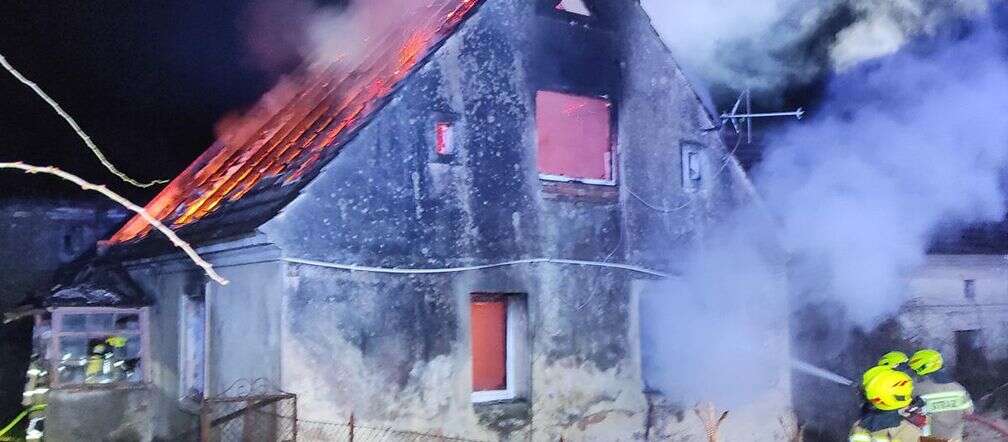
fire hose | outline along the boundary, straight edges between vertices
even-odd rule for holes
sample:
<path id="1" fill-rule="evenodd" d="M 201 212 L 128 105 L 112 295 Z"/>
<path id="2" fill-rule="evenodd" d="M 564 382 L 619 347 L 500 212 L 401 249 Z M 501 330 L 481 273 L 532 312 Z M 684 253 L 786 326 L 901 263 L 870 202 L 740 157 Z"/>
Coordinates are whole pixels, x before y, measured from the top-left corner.
<path id="1" fill-rule="evenodd" d="M 993 420 L 982 417 L 978 415 L 973 414 L 969 414 L 965 416 L 965 420 L 976 422 L 982 424 L 995 431 L 999 433 L 1003 438 L 1008 439 L 1008 429 L 1002 424 Z"/>

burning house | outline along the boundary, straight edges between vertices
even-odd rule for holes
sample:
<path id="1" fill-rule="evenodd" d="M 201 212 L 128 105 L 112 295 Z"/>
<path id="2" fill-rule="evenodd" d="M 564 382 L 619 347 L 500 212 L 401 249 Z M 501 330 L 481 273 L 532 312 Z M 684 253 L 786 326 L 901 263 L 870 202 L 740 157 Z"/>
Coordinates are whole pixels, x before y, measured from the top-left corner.
<path id="1" fill-rule="evenodd" d="M 147 210 L 192 243 L 231 283 L 214 283 L 137 217 L 107 240 L 99 266 L 127 274 L 149 301 L 145 306 L 53 306 L 45 319 L 51 337 L 45 344 L 52 375 L 45 436 L 53 440 L 169 440 L 193 438 L 204 400 L 236 394 L 232 386 L 245 380 L 296 395 L 296 418 L 314 422 L 346 423 L 484 440 L 632 440 L 707 437 L 685 398 L 661 398 L 642 371 L 638 298 L 647 286 L 678 273 L 678 259 L 730 210 L 755 198 L 749 181 L 715 130 L 718 124 L 668 53 L 636 0 L 431 0 L 400 12 L 403 17 L 367 40 L 357 56 L 307 65 L 284 81 L 147 205 Z M 778 420 L 789 413 L 787 370 L 783 370 L 775 394 L 748 410 L 733 410 L 722 431 L 747 440 L 782 440 Z M 85 362 L 94 342 L 105 342 L 119 336 L 132 367 L 127 374 L 89 373 Z M 273 409 L 248 398 L 248 409 L 228 416 L 249 428 L 251 414 Z M 227 416 L 203 420 L 204 429 L 225 423 Z M 298 440 L 323 439 L 300 426 Z M 786 360 L 786 344 L 773 355 Z"/>

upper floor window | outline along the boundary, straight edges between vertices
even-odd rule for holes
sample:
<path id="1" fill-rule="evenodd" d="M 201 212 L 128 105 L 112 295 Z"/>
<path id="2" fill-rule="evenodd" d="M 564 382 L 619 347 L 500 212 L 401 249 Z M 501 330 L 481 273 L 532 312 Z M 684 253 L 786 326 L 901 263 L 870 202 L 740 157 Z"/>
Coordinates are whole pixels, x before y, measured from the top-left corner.
<path id="1" fill-rule="evenodd" d="M 560 0 L 555 7 L 558 10 L 569 12 L 585 16 L 591 16 L 591 13 L 584 2 L 584 0 Z"/>
<path id="2" fill-rule="evenodd" d="M 614 184 L 611 130 L 611 106 L 609 101 L 602 98 L 580 96 L 540 90 L 536 97 L 536 120 L 538 140 L 538 168 L 542 179 L 562 181 L 576 181 L 594 184 Z"/>
<path id="3" fill-rule="evenodd" d="M 147 324 L 147 309 L 86 307 L 74 308 L 55 308 L 52 314 L 51 340 L 48 344 L 48 356 L 53 373 L 50 380 L 53 385 L 102 384 L 143 382 L 145 377 L 147 346 L 146 342 Z"/>

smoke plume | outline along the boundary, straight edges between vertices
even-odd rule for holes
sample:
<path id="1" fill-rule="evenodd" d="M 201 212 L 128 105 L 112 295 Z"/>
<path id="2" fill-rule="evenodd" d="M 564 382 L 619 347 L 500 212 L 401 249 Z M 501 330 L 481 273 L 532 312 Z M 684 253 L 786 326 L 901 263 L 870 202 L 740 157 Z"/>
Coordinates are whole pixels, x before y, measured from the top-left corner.
<path id="1" fill-rule="evenodd" d="M 774 92 L 786 87 L 808 82 L 834 70 L 843 70 L 869 59 L 894 53 L 915 37 L 933 34 L 951 19 L 982 15 L 987 9 L 985 0 L 946 1 L 942 0 L 767 0 L 758 2 L 743 0 L 694 1 L 686 0 L 643 0 L 643 4 L 658 31 L 681 63 L 695 75 L 703 78 L 713 87 L 725 87 L 737 90 L 750 88 L 758 92 Z"/>
<path id="2" fill-rule="evenodd" d="M 682 280 L 657 289 L 657 295 L 641 298 L 645 365 L 651 385 L 688 400 L 716 400 L 730 405 L 750 401 L 776 384 L 774 372 L 788 361 L 774 360 L 774 332 L 786 334 L 781 321 L 791 311 L 772 300 L 781 297 L 779 282 L 786 278 L 791 293 L 797 295 L 790 308 L 823 303 L 839 307 L 834 316 L 871 328 L 906 302 L 906 276 L 922 263 L 936 228 L 1002 220 L 1006 214 L 1001 175 L 1008 160 L 1008 72 L 1004 35 L 992 24 L 991 11 L 971 20 L 926 18 L 935 11 L 914 15 L 913 25 L 895 33 L 858 34 L 864 29 L 888 29 L 885 20 L 906 23 L 891 11 L 898 5 L 908 12 L 923 2 L 891 2 L 877 12 L 867 13 L 837 34 L 830 51 L 829 74 L 825 97 L 811 117 L 767 136 L 767 156 L 751 174 L 767 211 L 745 207 L 716 229 L 688 261 Z M 748 78 L 770 88 L 765 72 L 798 72 L 798 67 L 813 65 L 800 59 L 778 64 L 772 56 Z M 788 259 L 787 278 L 766 245 L 753 239 L 774 237 Z M 764 22 L 780 27 L 780 18 L 794 12 L 794 2 L 778 0 Z M 724 78 L 741 75 L 725 66 L 701 65 Z M 864 44 L 865 38 L 884 36 L 892 46 Z M 686 7 L 669 5 L 695 14 L 709 6 Z M 773 218 L 768 227 L 761 211 Z M 700 60 L 715 64 L 715 57 Z"/>

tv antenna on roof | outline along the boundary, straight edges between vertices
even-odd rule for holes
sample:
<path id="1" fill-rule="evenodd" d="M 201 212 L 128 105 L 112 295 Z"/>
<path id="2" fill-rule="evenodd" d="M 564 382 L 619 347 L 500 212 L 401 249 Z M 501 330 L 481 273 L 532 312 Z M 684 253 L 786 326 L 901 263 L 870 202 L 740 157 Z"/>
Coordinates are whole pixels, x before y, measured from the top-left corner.
<path id="1" fill-rule="evenodd" d="M 781 117 L 794 117 L 799 120 L 804 116 L 804 110 L 799 107 L 796 111 L 784 112 L 753 113 L 751 102 L 751 91 L 747 89 L 740 94 L 731 111 L 720 115 L 720 123 L 715 127 L 707 130 L 716 130 L 721 128 L 727 123 L 731 125 L 736 134 L 741 134 L 743 127 L 746 132 L 747 143 L 752 143 L 752 118 Z"/>

